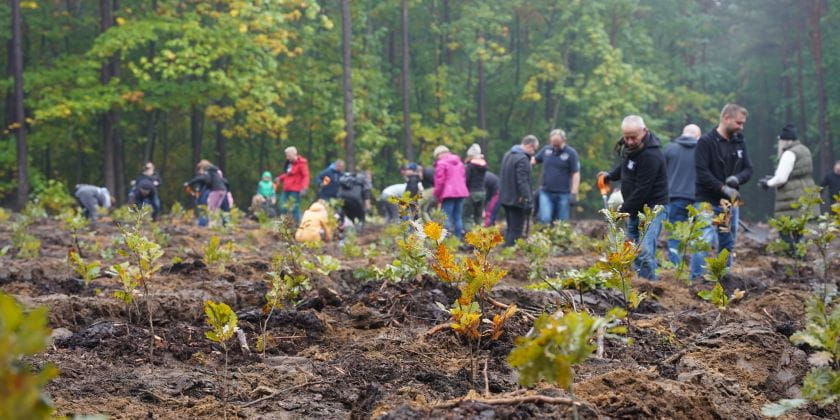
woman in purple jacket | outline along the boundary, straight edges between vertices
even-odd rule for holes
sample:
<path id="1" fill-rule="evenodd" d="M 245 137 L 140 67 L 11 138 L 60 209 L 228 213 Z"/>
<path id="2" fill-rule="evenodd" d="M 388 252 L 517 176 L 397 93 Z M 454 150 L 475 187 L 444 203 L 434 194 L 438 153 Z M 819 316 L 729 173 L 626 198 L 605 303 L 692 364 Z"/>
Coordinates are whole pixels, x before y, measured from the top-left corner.
<path id="1" fill-rule="evenodd" d="M 441 145 L 435 148 L 433 155 L 435 159 L 434 195 L 437 202 L 447 216 L 446 227 L 458 237 L 463 239 L 464 229 L 462 216 L 465 197 L 470 196 L 466 184 L 466 177 L 465 168 L 460 158 L 456 155 L 450 152 L 446 146 Z"/>

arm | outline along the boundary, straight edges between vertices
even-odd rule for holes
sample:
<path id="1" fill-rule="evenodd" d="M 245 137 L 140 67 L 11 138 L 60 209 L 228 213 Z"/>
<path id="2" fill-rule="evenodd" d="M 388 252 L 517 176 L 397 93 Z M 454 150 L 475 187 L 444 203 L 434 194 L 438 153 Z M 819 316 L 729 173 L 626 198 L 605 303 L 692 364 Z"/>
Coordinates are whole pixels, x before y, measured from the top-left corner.
<path id="1" fill-rule="evenodd" d="M 621 168 L 623 164 L 623 159 L 620 163 L 615 166 L 612 170 L 607 173 L 606 179 L 609 181 L 620 181 L 621 179 Z"/>
<path id="2" fill-rule="evenodd" d="M 781 157 L 774 175 L 771 179 L 767 180 L 767 185 L 770 187 L 778 187 L 784 185 L 788 180 L 794 166 L 796 157 L 794 153 L 788 150 L 783 153 Z"/>
<path id="3" fill-rule="evenodd" d="M 516 180 L 516 186 L 518 194 L 518 201 L 522 201 L 523 203 L 529 203 L 532 199 L 533 194 L 531 190 L 530 175 L 530 163 L 528 158 L 524 158 L 517 161 L 515 168 Z"/>
<path id="4" fill-rule="evenodd" d="M 542 163 L 544 159 L 544 154 L 547 149 L 547 146 L 545 146 L 535 155 L 534 160 L 535 163 Z"/>
<path id="5" fill-rule="evenodd" d="M 743 158 L 744 162 L 744 168 L 738 173 L 734 175 L 739 179 L 739 184 L 742 185 L 748 182 L 752 175 L 752 166 L 746 147 L 743 148 L 744 154 Z"/>
<path id="6" fill-rule="evenodd" d="M 695 166 L 697 181 L 700 184 L 716 191 L 720 191 L 724 184 L 712 174 L 709 168 L 712 153 L 711 146 L 708 141 L 704 141 L 701 139 L 697 145 L 697 149 L 695 152 Z"/>
<path id="7" fill-rule="evenodd" d="M 571 186 L 571 194 L 577 196 L 578 194 L 580 182 L 580 161 L 576 152 L 573 155 L 572 169 Z"/>
<path id="8" fill-rule="evenodd" d="M 437 202 L 440 203 L 442 202 L 442 196 L 444 183 L 446 176 L 445 172 L 446 168 L 445 165 L 435 165 L 434 178 L 434 186 L 435 184 L 434 192 L 434 196 Z"/>
<path id="9" fill-rule="evenodd" d="M 643 182 L 636 182 L 636 188 L 628 196 L 624 197 L 624 201 L 621 207 L 621 211 L 628 213 L 634 216 L 643 209 L 645 200 L 649 197 L 655 179 L 663 162 L 652 156 L 646 156 L 645 159 L 637 161 L 638 171 L 636 179 Z"/>
<path id="10" fill-rule="evenodd" d="M 309 170 L 308 163 L 303 163 L 305 164 L 300 165 L 300 173 L 303 180 L 304 189 L 308 188 L 308 187 L 310 183 L 310 175 Z"/>

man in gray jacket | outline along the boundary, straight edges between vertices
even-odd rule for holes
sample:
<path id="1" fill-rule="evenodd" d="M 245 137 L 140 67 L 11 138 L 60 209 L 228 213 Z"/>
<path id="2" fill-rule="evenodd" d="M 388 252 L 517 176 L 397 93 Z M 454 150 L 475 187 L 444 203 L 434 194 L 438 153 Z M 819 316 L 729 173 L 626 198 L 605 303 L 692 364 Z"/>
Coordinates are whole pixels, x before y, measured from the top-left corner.
<path id="1" fill-rule="evenodd" d="M 698 139 L 702 133 L 699 127 L 693 123 L 684 127 L 681 137 L 675 139 L 665 147 L 664 152 L 669 190 L 668 219 L 670 223 L 688 220 L 688 212 L 687 207 L 694 204 L 696 175 L 694 154 Z M 668 239 L 668 258 L 674 264 L 678 264 L 680 259 L 678 250 L 680 244 L 678 240 Z"/>
<path id="2" fill-rule="evenodd" d="M 107 188 L 84 184 L 78 184 L 75 189 L 74 196 L 79 204 L 84 208 L 84 216 L 89 219 L 95 221 L 98 217 L 97 208 L 100 207 L 107 210 L 111 205 L 111 196 Z"/>

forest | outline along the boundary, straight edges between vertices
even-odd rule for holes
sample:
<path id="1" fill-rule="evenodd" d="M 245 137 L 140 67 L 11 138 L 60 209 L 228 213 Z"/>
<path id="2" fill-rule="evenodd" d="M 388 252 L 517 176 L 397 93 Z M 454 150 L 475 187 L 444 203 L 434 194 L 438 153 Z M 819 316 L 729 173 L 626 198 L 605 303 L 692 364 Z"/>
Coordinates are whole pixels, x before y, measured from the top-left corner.
<path id="1" fill-rule="evenodd" d="M 0 419 L 213 418 L 441 419 L 840 418 L 840 148 L 832 127 L 840 126 L 840 0 L 10 0 L 0 5 L 0 22 L 5 23 L 4 141 L 0 142 Z"/>
<path id="2" fill-rule="evenodd" d="M 398 178 L 397 168 L 408 160 L 430 165 L 432 149 L 443 143 L 459 154 L 475 141 L 482 145 L 494 171 L 504 152 L 526 134 L 534 134 L 544 142 L 551 128 L 563 128 L 581 155 L 584 186 L 579 213 L 599 207 L 597 194 L 586 194 L 597 172 L 612 165 L 622 116 L 639 113 L 662 140 L 676 138 L 685 124 L 694 123 L 709 132 L 724 102 L 738 102 L 751 112 L 744 133 L 758 174 L 771 174 L 776 156 L 774 142 L 779 129 L 787 123 L 797 124 L 803 142 L 815 152 L 815 179 L 826 175 L 838 153 L 831 127 L 839 125 L 838 84 L 838 9 L 832 0 L 798 0 L 408 1 L 354 1 L 343 14 L 341 1 L 21 1 L 17 21 L 5 3 L 0 10 L 9 53 L 3 56 L 10 75 L 3 82 L 7 140 L 0 151 L 0 193 L 7 204 L 22 207 L 30 193 L 44 188 L 47 179 L 107 186 L 120 204 L 126 200 L 128 184 L 145 161 L 153 160 L 165 181 L 160 189 L 166 208 L 176 200 L 188 201 L 179 188 L 201 158 L 208 158 L 228 174 L 234 195 L 248 198 L 262 170 L 281 171 L 284 147 L 297 146 L 316 172 L 337 158 L 374 173 L 374 184 L 380 189 Z M 764 219 L 771 211 L 772 198 L 755 188 L 747 188 L 745 214 Z M 15 91 L 15 72 L 20 72 L 21 92 Z"/>

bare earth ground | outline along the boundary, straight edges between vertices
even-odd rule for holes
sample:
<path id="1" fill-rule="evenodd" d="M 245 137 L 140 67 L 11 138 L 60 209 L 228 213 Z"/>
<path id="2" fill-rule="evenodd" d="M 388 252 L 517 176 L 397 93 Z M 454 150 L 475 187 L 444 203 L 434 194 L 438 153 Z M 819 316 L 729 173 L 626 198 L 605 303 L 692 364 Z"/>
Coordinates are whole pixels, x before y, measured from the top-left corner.
<path id="1" fill-rule="evenodd" d="M 352 270 L 372 263 L 364 259 L 347 260 L 333 244 L 324 251 L 342 259 L 342 268 L 327 277 L 313 278 L 313 287 L 297 306 L 274 315 L 269 331 L 280 340 L 264 357 L 244 354 L 235 343 L 230 354 L 230 378 L 227 385 L 228 415 L 246 418 L 496 418 L 571 417 L 568 405 L 531 402 L 493 405 L 465 400 L 449 408 L 435 408 L 441 402 L 484 390 L 484 362 L 489 391 L 495 396 L 543 395 L 568 398 L 566 392 L 545 386 L 523 391 L 506 360 L 516 336 L 527 334 L 531 323 L 517 315 L 500 341 L 483 344 L 473 366 L 467 344 L 447 329 L 432 335 L 424 334 L 449 318 L 434 303 L 452 304 L 459 291 L 430 277 L 394 283 L 366 282 L 354 278 Z M 64 261 L 72 239 L 54 221 L 34 225 L 34 234 L 43 241 L 42 256 L 32 262 L 4 256 L 0 265 L 0 290 L 12 294 L 27 306 L 48 305 L 52 328 L 70 330 L 55 340 L 48 352 L 32 361 L 36 364 L 55 362 L 62 374 L 47 387 L 60 415 L 103 413 L 115 418 L 219 418 L 223 416 L 222 349 L 204 338 L 203 302 L 208 299 L 226 302 L 240 315 L 240 327 L 247 333 L 252 349 L 258 330 L 258 314 L 266 288 L 262 279 L 273 253 L 280 251 L 276 236 L 247 223 L 235 234 L 223 234 L 223 240 L 235 240 L 242 248 L 224 275 L 213 274 L 199 257 L 205 241 L 217 232 L 167 222 L 163 228 L 171 237 L 164 260 L 179 256 L 184 262 L 166 265 L 152 283 L 156 342 L 154 363 L 148 361 L 149 332 L 144 320 L 134 309 L 130 324 L 124 306 L 109 296 L 117 289 L 117 280 L 103 277 L 84 287 Z M 575 397 L 584 403 L 579 412 L 585 418 L 759 418 L 763 403 L 796 396 L 807 367 L 807 353 L 791 344 L 787 337 L 803 326 L 804 306 L 814 274 L 808 269 L 790 279 L 779 259 L 740 239 L 741 245 L 733 273 L 726 282 L 727 290 L 746 289 L 746 296 L 723 313 L 696 297 L 696 291 L 709 285 L 684 286 L 665 273 L 658 282 L 636 281 L 635 286 L 656 296 L 632 315 L 631 346 L 607 340 L 604 359 L 591 359 L 576 369 Z M 493 294 L 497 300 L 534 311 L 553 310 L 560 301 L 558 293 L 524 290 L 529 266 L 521 256 L 501 263 L 511 272 Z M 596 259 L 593 253 L 557 256 L 548 262 L 554 270 L 589 265 Z M 599 313 L 618 303 L 617 296 L 601 291 L 586 296 L 586 303 Z M 108 246 L 117 229 L 105 223 L 97 236 L 86 234 L 83 240 Z M 788 416 L 792 418 L 828 417 L 837 412 L 813 406 Z M 359 238 L 361 243 L 376 242 L 380 235 L 376 227 Z M 9 243 L 9 228 L 0 226 L 0 247 Z M 584 222 L 577 228 L 598 232 L 599 222 Z"/>

